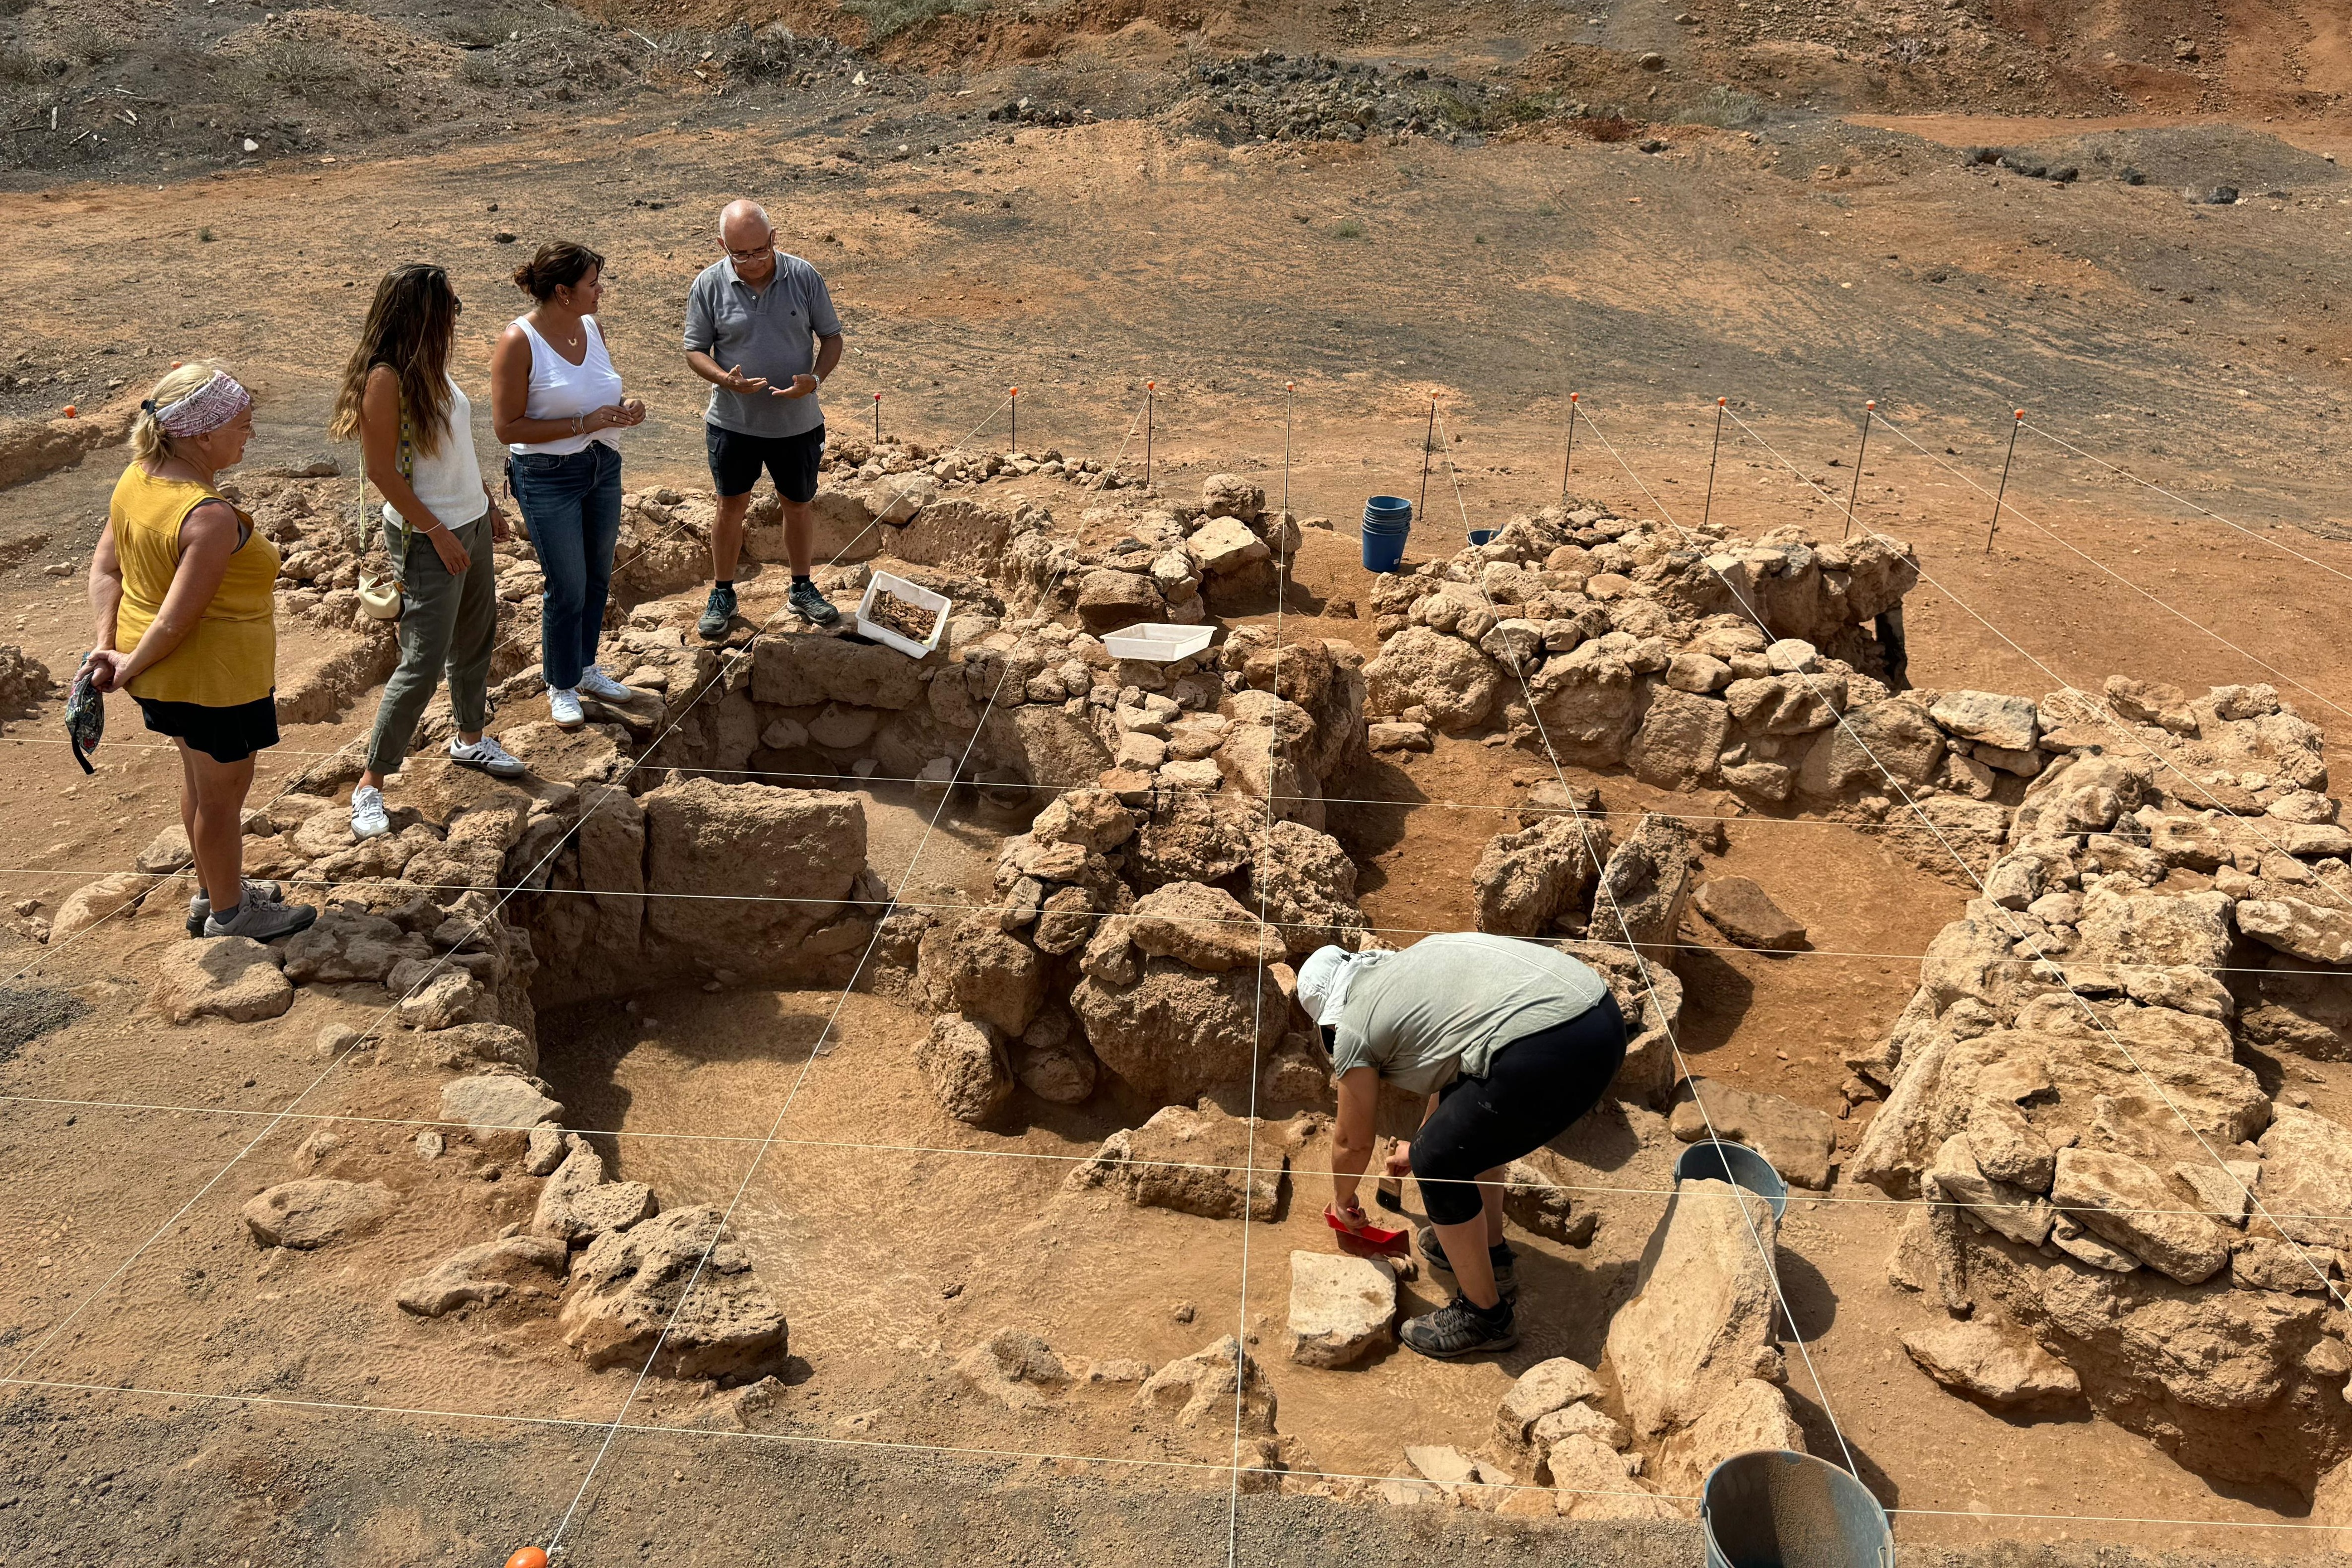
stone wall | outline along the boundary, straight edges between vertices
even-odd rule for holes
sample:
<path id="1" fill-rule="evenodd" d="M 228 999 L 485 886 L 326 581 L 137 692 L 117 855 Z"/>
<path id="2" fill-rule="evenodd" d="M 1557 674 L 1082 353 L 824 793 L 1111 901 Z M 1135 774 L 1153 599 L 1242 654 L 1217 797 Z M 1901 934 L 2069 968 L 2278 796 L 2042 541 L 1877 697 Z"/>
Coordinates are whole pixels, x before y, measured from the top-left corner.
<path id="1" fill-rule="evenodd" d="M 2198 697 L 2117 678 L 2101 700 L 2068 691 L 2030 706 L 2041 767 L 2012 813 L 1980 896 L 1931 943 L 1916 993 L 1885 1040 L 1849 1064 L 1888 1090 L 1850 1167 L 1861 1180 L 1940 1204 L 1914 1215 L 1893 1272 L 1960 1316 L 2000 1317 L 2074 1369 L 2093 1408 L 2162 1444 L 2201 1475 L 2309 1489 L 2322 1469 L 2352 1453 L 2342 1314 L 2328 1310 L 2345 1273 L 2352 1205 L 2352 1131 L 2313 1110 L 2287 1069 L 2295 1056 L 2343 1060 L 2352 973 L 2352 835 L 2338 826 L 2317 731 L 2264 688 L 2222 687 Z"/>

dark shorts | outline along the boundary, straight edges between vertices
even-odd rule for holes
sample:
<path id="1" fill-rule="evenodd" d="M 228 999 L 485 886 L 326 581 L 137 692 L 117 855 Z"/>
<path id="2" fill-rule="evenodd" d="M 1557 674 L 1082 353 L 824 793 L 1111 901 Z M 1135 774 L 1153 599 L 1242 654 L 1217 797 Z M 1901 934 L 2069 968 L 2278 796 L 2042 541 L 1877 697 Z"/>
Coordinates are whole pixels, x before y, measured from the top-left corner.
<path id="1" fill-rule="evenodd" d="M 225 707 L 136 698 L 148 730 L 183 742 L 224 764 L 239 763 L 279 741 L 273 694 L 245 704 Z"/>
<path id="2" fill-rule="evenodd" d="M 1627 1038 L 1622 1014 L 1612 995 L 1604 994 L 1593 1006 L 1568 1022 L 1515 1039 L 1493 1055 L 1485 1078 L 1457 1077 L 1440 1090 L 1440 1103 L 1411 1140 L 1411 1161 L 1426 1212 L 1433 1224 L 1466 1224 L 1483 1207 L 1475 1177 L 1529 1153 L 1564 1131 L 1601 1100 L 1623 1059 Z"/>
<path id="3" fill-rule="evenodd" d="M 826 433 L 823 426 L 800 435 L 774 437 L 750 436 L 706 424 L 707 452 L 717 494 L 725 498 L 746 494 L 753 488 L 763 467 L 770 473 L 779 495 L 790 502 L 804 503 L 814 499 L 818 484 L 818 468 Z"/>

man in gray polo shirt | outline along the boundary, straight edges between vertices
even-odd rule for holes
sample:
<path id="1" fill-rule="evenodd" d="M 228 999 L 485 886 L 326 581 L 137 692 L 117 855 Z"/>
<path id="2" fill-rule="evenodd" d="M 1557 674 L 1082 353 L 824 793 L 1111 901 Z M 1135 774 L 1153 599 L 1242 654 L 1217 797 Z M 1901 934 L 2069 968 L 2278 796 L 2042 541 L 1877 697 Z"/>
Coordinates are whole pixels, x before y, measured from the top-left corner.
<path id="1" fill-rule="evenodd" d="M 740 199 L 722 209 L 719 233 L 725 256 L 700 273 L 689 290 L 683 340 L 688 366 L 714 387 L 705 416 L 708 456 L 718 498 L 711 543 L 714 583 L 697 629 L 706 639 L 723 640 L 737 610 L 734 577 L 751 490 L 762 468 L 770 473 L 782 504 L 786 548 L 793 576 L 788 603 L 803 618 L 818 625 L 832 625 L 840 616 L 813 583 L 813 509 L 824 428 L 816 392 L 843 355 L 842 329 L 823 279 L 810 262 L 776 250 L 774 228 L 759 205 Z"/>

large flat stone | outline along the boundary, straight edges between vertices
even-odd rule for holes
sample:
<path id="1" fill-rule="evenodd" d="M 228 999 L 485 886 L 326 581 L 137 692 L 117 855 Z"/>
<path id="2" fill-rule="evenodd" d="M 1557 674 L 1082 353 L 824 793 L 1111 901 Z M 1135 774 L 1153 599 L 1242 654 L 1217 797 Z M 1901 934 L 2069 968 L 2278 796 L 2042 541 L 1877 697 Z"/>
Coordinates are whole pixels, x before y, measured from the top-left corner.
<path id="1" fill-rule="evenodd" d="M 524 1129 L 562 1119 L 564 1106 L 543 1094 L 529 1080 L 510 1074 L 494 1073 L 457 1079 L 444 1088 L 440 1102 L 441 1121 L 463 1123 L 477 1130 Z"/>
<path id="2" fill-rule="evenodd" d="M 284 1015 L 292 1003 L 294 987 L 281 971 L 285 957 L 279 950 L 248 938 L 233 936 L 195 940 L 173 945 L 156 961 L 149 993 L 150 1005 L 173 1024 L 186 1024 L 205 1016 L 234 1023 L 255 1022 Z"/>
<path id="3" fill-rule="evenodd" d="M 1780 910 L 1759 884 L 1743 877 L 1719 877 L 1698 883 L 1692 895 L 1692 902 L 1706 920 L 1738 946 L 1760 950 L 1790 950 L 1805 945 L 1808 928 Z"/>
<path id="4" fill-rule="evenodd" d="M 281 1184 L 255 1195 L 243 1208 L 242 1216 L 254 1239 L 262 1246 L 310 1250 L 370 1231 L 397 1206 L 397 1194 L 381 1184 L 313 1178 Z"/>
<path id="5" fill-rule="evenodd" d="M 1819 1190 L 1830 1185 L 1835 1150 L 1835 1124 L 1828 1116 L 1780 1097 L 1745 1090 L 1706 1079 L 1687 1079 L 1670 1118 L 1671 1131 L 1685 1143 L 1706 1139 L 1710 1123 L 1717 1137 L 1754 1148 L 1790 1184 Z"/>
<path id="6" fill-rule="evenodd" d="M 757 1277 L 740 1246 L 723 1233 L 718 1209 L 698 1207 L 673 1211 L 628 1229 L 602 1235 L 572 1263 L 572 1282 L 557 1318 L 563 1337 L 591 1368 L 642 1366 L 660 1348 L 651 1370 L 657 1375 L 687 1379 L 715 1378 L 741 1381 L 782 1371 L 785 1359 L 788 1324 Z"/>
<path id="7" fill-rule="evenodd" d="M 1328 1369 L 1354 1363 L 1393 1344 L 1397 1284 L 1391 1270 L 1377 1259 L 1295 1250 L 1291 1255 L 1292 1278 L 1287 1330 L 1288 1356 L 1302 1365 Z"/>
<path id="8" fill-rule="evenodd" d="M 1769 1204 L 1724 1182 L 1698 1180 L 1681 1183 L 1646 1256 L 1652 1259 L 1634 1299 L 1618 1310 L 1611 1324 L 1605 1350 L 1636 1431 L 1652 1437 L 1698 1419 L 1736 1384 L 1772 1360 L 1775 1285 L 1769 1261 L 1778 1230 Z"/>
<path id="9" fill-rule="evenodd" d="M 1948 1321 L 1902 1335 L 1902 1343 L 1913 1362 L 1944 1388 L 1996 1409 L 2042 1408 L 2074 1404 L 2082 1395 L 2078 1374 L 2023 1333 L 1979 1321 Z"/>
<path id="10" fill-rule="evenodd" d="M 2052 1201 L 2082 1226 L 2182 1284 L 2198 1285 L 2223 1268 L 2229 1261 L 2229 1233 L 2204 1215 L 2182 1211 L 2195 1206 L 2194 1194 L 2177 1189 L 2153 1169 L 2126 1155 L 2071 1148 L 2058 1152 Z"/>

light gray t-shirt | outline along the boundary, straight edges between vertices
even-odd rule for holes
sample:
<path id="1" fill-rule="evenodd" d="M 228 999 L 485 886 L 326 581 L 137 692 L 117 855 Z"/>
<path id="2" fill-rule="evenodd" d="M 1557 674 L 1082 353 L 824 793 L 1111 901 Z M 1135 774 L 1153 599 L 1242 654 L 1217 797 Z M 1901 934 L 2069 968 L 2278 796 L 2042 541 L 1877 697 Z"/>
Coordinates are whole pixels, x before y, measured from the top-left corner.
<path id="1" fill-rule="evenodd" d="M 816 338 L 838 334 L 843 330 L 822 276 L 805 259 L 779 252 L 774 273 L 765 287 L 756 290 L 739 278 L 731 258 L 722 258 L 699 274 L 689 290 L 683 337 L 686 351 L 708 353 L 724 370 L 740 367 L 746 375 L 763 377 L 775 386 L 788 385 L 794 375 L 814 373 Z M 780 398 L 764 390 L 746 395 L 713 385 L 705 422 L 733 433 L 766 437 L 799 435 L 819 427 L 824 422 L 816 393 L 801 398 Z"/>
<path id="2" fill-rule="evenodd" d="M 1433 1092 L 1460 1075 L 1484 1078 L 1495 1052 L 1519 1037 L 1568 1022 L 1592 1007 L 1607 992 L 1606 983 L 1584 963 L 1541 943 L 1485 933 L 1449 933 L 1431 936 L 1401 952 L 1365 953 L 1354 961 L 1336 1025 L 1332 1058 L 1335 1077 L 1360 1065 L 1375 1067 L 1383 1079 L 1416 1095 Z"/>

